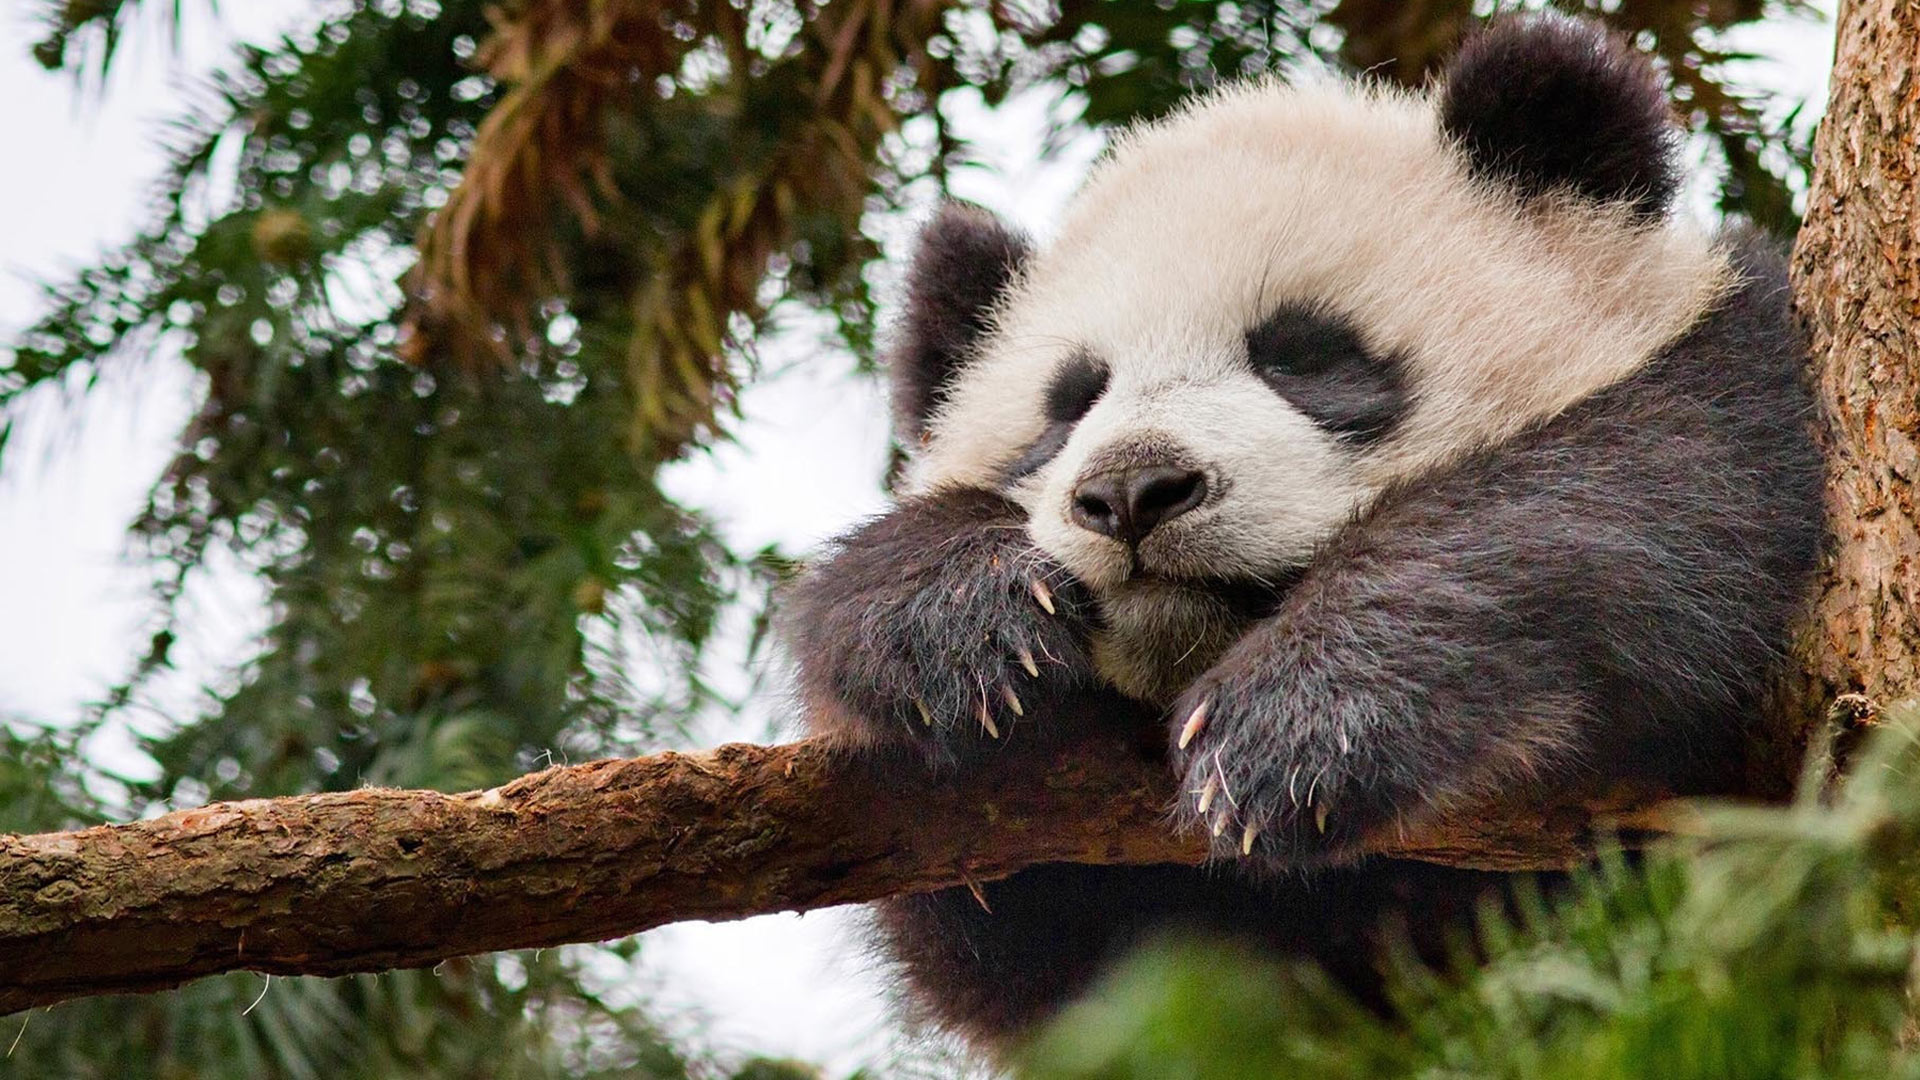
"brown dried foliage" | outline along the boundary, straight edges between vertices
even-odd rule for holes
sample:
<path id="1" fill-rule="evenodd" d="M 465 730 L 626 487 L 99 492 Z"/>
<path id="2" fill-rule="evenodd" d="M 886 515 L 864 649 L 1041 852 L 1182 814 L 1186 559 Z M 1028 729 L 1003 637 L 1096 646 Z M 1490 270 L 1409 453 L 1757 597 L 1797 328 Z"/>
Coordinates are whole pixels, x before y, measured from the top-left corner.
<path id="1" fill-rule="evenodd" d="M 733 91 L 769 64 L 796 64 L 807 105 L 780 135 L 769 169 L 737 181 L 718 179 L 692 231 L 672 239 L 631 284 L 632 333 L 627 372 L 643 444 L 665 455 L 713 423 L 718 389 L 731 382 L 722 351 L 731 315 L 759 316 L 759 289 L 770 256 L 792 242 L 796 212 L 825 212 L 856 228 L 881 138 L 899 119 L 885 86 L 900 70 L 912 70 L 927 85 L 940 77 L 923 44 L 933 34 L 942 6 L 933 0 L 863 0 L 801 9 L 805 23 L 782 55 L 771 59 L 753 51 L 744 14 L 726 3 L 577 2 L 538 0 L 496 20 L 496 34 L 480 54 L 484 70 L 508 88 L 477 134 L 464 179 L 424 236 L 412 332 L 425 338 L 413 353 L 444 347 L 460 359 L 508 359 L 511 341 L 527 334 L 535 304 L 568 291 L 570 277 L 562 231 L 571 227 L 593 240 L 608 204 L 637 194 L 618 191 L 602 134 L 612 111 L 657 108 L 663 81 L 675 79 L 695 48 L 715 42 L 724 50 Z"/>

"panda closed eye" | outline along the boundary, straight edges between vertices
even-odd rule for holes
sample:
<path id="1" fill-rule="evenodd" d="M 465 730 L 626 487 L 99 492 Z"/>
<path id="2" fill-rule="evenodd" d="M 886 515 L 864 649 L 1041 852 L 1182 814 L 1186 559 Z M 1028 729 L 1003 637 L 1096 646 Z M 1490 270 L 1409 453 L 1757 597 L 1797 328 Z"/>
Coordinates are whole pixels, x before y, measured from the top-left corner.
<path id="1" fill-rule="evenodd" d="M 1106 391 L 1111 374 L 1105 364 L 1085 349 L 1074 351 L 1055 372 L 1048 385 L 1044 400 L 1047 428 L 1004 472 L 1008 485 L 1017 483 L 1041 469 L 1061 451 L 1078 423 Z"/>
<path id="2" fill-rule="evenodd" d="M 1403 377 L 1404 357 L 1370 349 L 1350 318 L 1306 304 L 1285 304 L 1244 334 L 1249 362 L 1265 383 L 1319 425 L 1360 445 L 1373 442 L 1388 434 L 1410 404 Z"/>

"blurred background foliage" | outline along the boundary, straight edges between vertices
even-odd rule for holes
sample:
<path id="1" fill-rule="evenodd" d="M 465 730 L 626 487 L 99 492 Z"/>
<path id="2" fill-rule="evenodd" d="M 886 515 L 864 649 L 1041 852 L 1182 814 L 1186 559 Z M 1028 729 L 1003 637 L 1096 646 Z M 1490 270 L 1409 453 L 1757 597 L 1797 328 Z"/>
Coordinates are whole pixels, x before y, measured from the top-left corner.
<path id="1" fill-rule="evenodd" d="M 788 309 L 826 315 L 828 352 L 874 362 L 881 222 L 920 211 L 978 151 L 952 129 L 948 95 L 977 92 L 990 107 L 1027 88 L 1054 87 L 1071 102 L 1051 140 L 1163 113 L 1186 95 L 1223 80 L 1312 60 L 1417 85 L 1495 5 L 1474 0 L 1234 2 L 795 0 L 383 0 L 328 5 L 302 33 L 238 53 L 163 133 L 172 157 L 139 237 L 46 289 L 45 315 L 0 353 L 0 448 L 31 394 L 82 395 L 111 371 L 178 356 L 198 372 L 200 405 L 131 533 L 135 553 L 155 569 L 152 643 L 121 685 L 82 718 L 23 718 L 0 731 L 0 830 L 49 830 L 219 799 L 381 784 L 462 789 L 491 785 L 553 759 L 641 752 L 674 738 L 692 716 L 737 706 L 700 676 L 726 612 L 758 613 L 787 553 L 731 550 L 703 516 L 662 494 L 659 467 L 727 437 L 756 366 L 755 336 Z M 164 996 L 70 1003 L 25 1025 L 0 1074 L 43 1077 L 655 1077 L 725 1075 L 699 1048 L 670 1046 L 622 976 L 632 944 L 468 961 L 428 972 L 261 987 L 255 977 L 210 980 Z M 1717 169 L 1719 205 L 1790 235 L 1806 172 L 1806 132 L 1733 81 L 1729 28 L 1804 9 L 1794 0 L 1613 0 L 1551 5 L 1604 18 L 1662 59 L 1677 107 Z M 187 583 L 224 552 L 262 579 L 271 616 L 254 656 L 207 692 L 203 711 L 137 729 L 153 778 L 114 777 L 81 752 L 90 734 L 144 708 L 179 636 Z M 140 0 L 62 0 L 47 5 L 36 60 L 102 86 Z M 218 12 L 172 0 L 169 25 Z M 752 1075 L 805 1075 L 803 1067 L 761 1060 Z"/>

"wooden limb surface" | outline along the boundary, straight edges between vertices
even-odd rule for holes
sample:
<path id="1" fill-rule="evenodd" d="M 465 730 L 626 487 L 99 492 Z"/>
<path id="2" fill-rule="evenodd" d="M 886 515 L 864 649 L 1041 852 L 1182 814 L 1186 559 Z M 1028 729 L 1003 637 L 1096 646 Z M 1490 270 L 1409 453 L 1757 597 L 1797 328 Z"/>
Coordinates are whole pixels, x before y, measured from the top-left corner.
<path id="1" fill-rule="evenodd" d="M 0 839 L 0 1013 L 95 994 L 153 991 L 226 970 L 328 975 L 430 965 L 463 954 L 609 939 L 682 919 L 720 920 L 823 907 L 1001 877 L 1037 862 L 1132 864 L 1203 861 L 1205 843 L 1170 832 L 1165 811 L 1174 794 L 1165 765 L 1126 743 L 1102 741 L 1065 746 L 1050 755 L 1013 753 L 959 778 L 936 779 L 910 765 L 857 758 L 810 740 L 782 746 L 727 745 L 705 753 L 672 753 L 543 770 L 489 791 L 460 794 L 378 789 L 218 804 L 124 825 Z M 1657 828 L 1659 811 L 1633 811 L 1647 801 L 1623 797 L 1396 831 L 1370 847 L 1381 854 L 1491 869 L 1563 868 L 1587 858 L 1597 819 L 1622 830 Z"/>

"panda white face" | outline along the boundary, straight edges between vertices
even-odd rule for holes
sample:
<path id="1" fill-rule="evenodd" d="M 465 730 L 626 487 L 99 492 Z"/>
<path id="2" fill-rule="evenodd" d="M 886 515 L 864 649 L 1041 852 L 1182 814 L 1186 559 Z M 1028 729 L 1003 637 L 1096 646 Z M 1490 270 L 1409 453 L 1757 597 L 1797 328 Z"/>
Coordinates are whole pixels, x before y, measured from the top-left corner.
<path id="1" fill-rule="evenodd" d="M 1007 469 L 1006 490 L 1027 509 L 1032 540 L 1100 596 L 1107 628 L 1095 645 L 1103 670 L 1126 691 L 1147 699 L 1172 691 L 1215 658 L 1304 563 L 1316 545 L 1370 498 L 1373 489 L 1354 467 L 1355 459 L 1393 424 L 1402 401 L 1395 361 L 1331 342 L 1344 328 L 1312 313 L 1283 310 L 1238 340 L 1169 342 L 1149 353 L 1169 363 L 1108 363 L 1090 349 L 1074 352 L 1057 367 L 1045 397 L 1047 432 Z M 1302 370 L 1326 360 L 1349 371 L 1323 373 L 1350 384 L 1351 394 L 1324 394 Z M 1333 344 L 1328 354 L 1299 346 Z M 1289 383 L 1306 393 L 1287 397 Z"/>
<path id="2" fill-rule="evenodd" d="M 1262 582 L 1304 562 L 1314 546 L 1362 504 L 1373 489 L 1354 467 L 1355 457 L 1390 429 L 1404 402 L 1396 360 L 1336 341 L 1345 327 L 1314 313 L 1283 309 L 1260 326 L 1216 340 L 1168 341 L 1143 351 L 1162 363 L 1109 361 L 1088 345 L 1057 365 L 1044 399 L 1047 430 L 1006 471 L 1005 489 L 1028 510 L 1034 541 L 1097 592 L 1110 592 L 1140 579 Z M 1350 394 L 1327 393 L 1305 369 L 1322 366 L 1321 376 L 1349 384 Z"/>
<path id="3" fill-rule="evenodd" d="M 1528 200 L 1476 177 L 1424 98 L 1330 82 L 1292 88 L 1268 81 L 1229 91 L 1122 138 L 1073 204 L 1053 245 L 1029 258 L 996 309 L 991 330 L 944 394 L 908 482 L 919 491 L 953 483 L 1004 490 L 1027 510 L 1033 542 L 1096 592 L 1106 616 L 1102 665 L 1123 690 L 1153 699 L 1211 663 L 1252 617 L 1247 598 L 1282 588 L 1323 541 L 1390 484 L 1507 437 L 1632 372 L 1697 319 L 1728 283 L 1724 257 L 1694 228 L 1634 217 L 1629 206 L 1558 197 Z"/>

